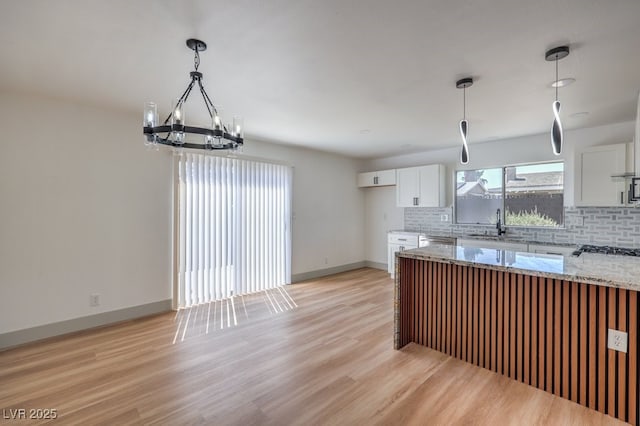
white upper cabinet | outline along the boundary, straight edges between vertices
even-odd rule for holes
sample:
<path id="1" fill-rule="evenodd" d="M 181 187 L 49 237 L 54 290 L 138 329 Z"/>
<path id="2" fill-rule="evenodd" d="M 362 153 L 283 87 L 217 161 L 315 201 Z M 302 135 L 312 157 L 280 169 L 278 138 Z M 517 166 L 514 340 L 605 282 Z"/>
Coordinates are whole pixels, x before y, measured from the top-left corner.
<path id="1" fill-rule="evenodd" d="M 396 170 L 396 198 L 398 207 L 443 207 L 445 204 L 445 166 L 437 164 L 432 165 L 399 169 Z"/>
<path id="2" fill-rule="evenodd" d="M 624 205 L 627 201 L 627 196 L 624 179 L 618 178 L 612 178 L 612 175 L 621 175 L 627 171 L 628 165 L 626 152 L 628 144 L 618 144 L 589 147 L 584 149 L 576 154 L 575 169 L 575 205 L 580 206 L 617 206 Z"/>
<path id="3" fill-rule="evenodd" d="M 388 170 L 370 172 L 358 173 L 357 180 L 358 187 L 391 186 L 396 184 L 396 169 Z"/>

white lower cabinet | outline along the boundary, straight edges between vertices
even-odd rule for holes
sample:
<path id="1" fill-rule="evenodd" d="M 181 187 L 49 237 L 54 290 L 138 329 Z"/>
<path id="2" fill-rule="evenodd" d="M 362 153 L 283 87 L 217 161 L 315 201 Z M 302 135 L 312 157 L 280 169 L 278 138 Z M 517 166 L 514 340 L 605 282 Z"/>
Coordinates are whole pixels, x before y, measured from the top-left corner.
<path id="1" fill-rule="evenodd" d="M 403 232 L 390 232 L 388 235 L 388 272 L 393 279 L 395 276 L 395 254 L 398 252 L 416 248 L 426 245 L 426 241 L 425 236 L 419 233 Z"/>

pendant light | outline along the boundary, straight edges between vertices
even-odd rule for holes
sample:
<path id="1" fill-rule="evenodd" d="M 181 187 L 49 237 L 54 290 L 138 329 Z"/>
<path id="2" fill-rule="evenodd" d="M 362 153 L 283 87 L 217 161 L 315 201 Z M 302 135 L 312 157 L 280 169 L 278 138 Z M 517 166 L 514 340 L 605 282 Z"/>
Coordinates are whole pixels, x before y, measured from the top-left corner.
<path id="1" fill-rule="evenodd" d="M 463 89 L 463 119 L 459 123 L 459 128 L 462 140 L 462 146 L 460 160 L 461 164 L 468 164 L 469 160 L 469 154 L 467 142 L 468 126 L 468 122 L 466 119 L 466 88 L 467 88 L 473 85 L 473 79 L 469 77 L 461 79 L 456 82 L 456 87 L 459 89 Z"/>
<path id="2" fill-rule="evenodd" d="M 555 100 L 552 105 L 554 119 L 551 132 L 551 142 L 553 153 L 556 155 L 560 155 L 562 151 L 563 141 L 563 129 L 559 114 L 560 108 L 560 103 L 558 100 L 558 89 L 559 85 L 555 83 Z M 545 59 L 548 61 L 555 61 L 555 82 L 558 83 L 558 61 L 568 56 L 570 51 L 569 46 L 561 46 L 548 50 L 545 55 Z"/>

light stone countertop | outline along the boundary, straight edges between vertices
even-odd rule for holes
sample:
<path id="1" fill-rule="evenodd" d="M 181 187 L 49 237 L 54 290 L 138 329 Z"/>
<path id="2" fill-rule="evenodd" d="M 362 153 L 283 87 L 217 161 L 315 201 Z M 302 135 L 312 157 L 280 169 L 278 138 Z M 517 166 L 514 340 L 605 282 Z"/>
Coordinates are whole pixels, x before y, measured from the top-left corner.
<path id="1" fill-rule="evenodd" d="M 564 256 L 488 248 L 466 247 L 459 245 L 432 244 L 428 246 L 396 253 L 399 257 L 442 262 L 464 265 L 482 267 L 489 269 L 568 280 L 582 283 L 640 291 L 640 258 L 631 256 L 610 255 L 583 253 L 579 256 Z"/>

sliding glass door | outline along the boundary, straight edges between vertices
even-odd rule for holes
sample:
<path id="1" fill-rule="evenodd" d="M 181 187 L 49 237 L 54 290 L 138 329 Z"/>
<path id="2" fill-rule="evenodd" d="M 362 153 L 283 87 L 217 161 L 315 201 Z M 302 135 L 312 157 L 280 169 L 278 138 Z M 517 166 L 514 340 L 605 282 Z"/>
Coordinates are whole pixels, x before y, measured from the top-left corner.
<path id="1" fill-rule="evenodd" d="M 180 308 L 265 290 L 290 283 L 290 265 L 291 251 L 290 224 L 291 186 L 292 172 L 290 167 L 231 158 L 185 153 L 178 158 L 178 222 L 177 237 L 178 263 L 177 304 Z"/>

